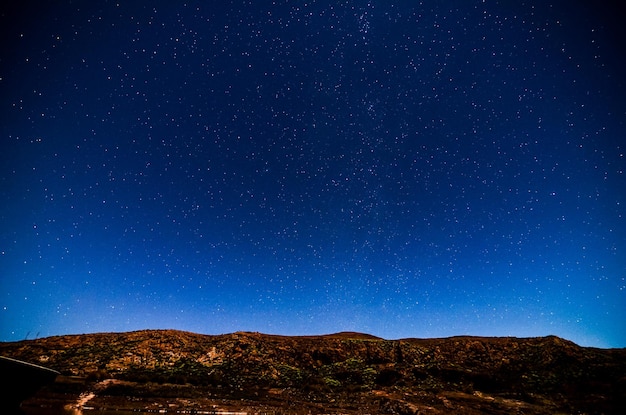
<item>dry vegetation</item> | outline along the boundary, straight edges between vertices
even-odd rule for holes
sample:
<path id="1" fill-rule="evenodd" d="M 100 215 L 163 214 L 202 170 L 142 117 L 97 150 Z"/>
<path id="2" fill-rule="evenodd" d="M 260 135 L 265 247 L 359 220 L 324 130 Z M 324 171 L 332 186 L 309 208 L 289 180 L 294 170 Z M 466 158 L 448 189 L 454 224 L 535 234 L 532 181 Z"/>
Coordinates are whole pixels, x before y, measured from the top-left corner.
<path id="1" fill-rule="evenodd" d="M 43 365 L 58 370 L 64 375 L 52 386 L 44 390 L 30 403 L 65 404 L 75 401 L 81 392 L 94 391 L 90 406 L 113 408 L 123 407 L 180 410 L 215 408 L 241 409 L 260 408 L 285 413 L 318 413 L 425 414 L 430 413 L 489 414 L 548 414 L 563 413 L 626 414 L 626 349 L 604 349 L 584 348 L 557 337 L 519 339 L 507 338 L 458 337 L 443 339 L 386 340 L 358 333 L 342 333 L 327 336 L 289 337 L 244 333 L 210 336 L 178 331 L 139 331 L 133 332 L 51 337 L 35 340 L 0 344 L 0 354 Z"/>

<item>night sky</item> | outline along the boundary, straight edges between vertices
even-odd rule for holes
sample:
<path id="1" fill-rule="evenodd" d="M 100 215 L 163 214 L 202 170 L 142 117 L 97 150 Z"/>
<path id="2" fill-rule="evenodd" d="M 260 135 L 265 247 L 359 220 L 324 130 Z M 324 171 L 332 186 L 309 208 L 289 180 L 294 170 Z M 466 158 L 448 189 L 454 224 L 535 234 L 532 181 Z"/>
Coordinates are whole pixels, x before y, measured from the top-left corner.
<path id="1" fill-rule="evenodd" d="M 583 345 L 626 348 L 626 78 L 624 74 L 626 37 L 621 10 L 589 1 L 274 1 L 66 1 L 1 5 L 0 32 L 0 341 L 67 334 L 169 327 L 214 335 L 243 330 L 286 335 L 360 331 L 390 339 L 460 335 L 521 336 L 559 335 Z"/>

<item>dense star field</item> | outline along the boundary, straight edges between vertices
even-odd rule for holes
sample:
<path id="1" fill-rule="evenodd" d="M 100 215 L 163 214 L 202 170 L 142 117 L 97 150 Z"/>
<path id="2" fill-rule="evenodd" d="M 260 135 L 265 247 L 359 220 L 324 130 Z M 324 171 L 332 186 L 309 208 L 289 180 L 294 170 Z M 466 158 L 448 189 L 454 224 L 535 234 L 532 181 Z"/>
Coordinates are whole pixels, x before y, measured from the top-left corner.
<path id="1" fill-rule="evenodd" d="M 626 85 L 623 71 L 626 40 L 621 11 L 583 1 L 306 1 L 232 1 L 217 2 L 61 1 L 35 5 L 22 2 L 1 6 L 0 105 L 0 341 L 62 334 L 159 328 L 172 328 L 212 334 L 245 330 L 282 334 L 312 334 L 354 330 L 388 338 L 449 336 L 458 334 L 532 336 L 555 334 L 587 346 L 626 347 L 626 275 L 625 190 Z"/>

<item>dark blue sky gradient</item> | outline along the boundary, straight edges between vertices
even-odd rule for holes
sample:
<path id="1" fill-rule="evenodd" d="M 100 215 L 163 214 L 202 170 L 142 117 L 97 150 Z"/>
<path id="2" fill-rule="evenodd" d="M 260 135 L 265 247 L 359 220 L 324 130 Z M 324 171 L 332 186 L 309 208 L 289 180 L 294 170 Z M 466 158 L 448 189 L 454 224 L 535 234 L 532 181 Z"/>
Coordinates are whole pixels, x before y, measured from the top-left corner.
<path id="1" fill-rule="evenodd" d="M 299 2 L 174 2 L 56 1 L 39 8 L 25 4 L 2 6 L 0 72 L 0 341 L 59 334 L 161 328 L 217 333 L 249 330 L 281 334 L 317 334 L 354 329 L 388 338 L 449 336 L 458 334 L 532 336 L 555 334 L 584 345 L 626 347 L 626 286 L 625 181 L 626 93 L 623 52 L 626 46 L 621 9 L 596 9 L 587 1 L 455 1 L 437 2 L 387 1 Z"/>

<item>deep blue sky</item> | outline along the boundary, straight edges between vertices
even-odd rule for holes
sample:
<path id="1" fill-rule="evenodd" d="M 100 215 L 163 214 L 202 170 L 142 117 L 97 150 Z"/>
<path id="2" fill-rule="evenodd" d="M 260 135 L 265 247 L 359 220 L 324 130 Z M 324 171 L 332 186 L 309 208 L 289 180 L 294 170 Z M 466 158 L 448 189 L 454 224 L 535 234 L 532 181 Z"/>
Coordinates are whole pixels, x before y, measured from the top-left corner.
<path id="1" fill-rule="evenodd" d="M 626 79 L 623 72 L 626 43 L 620 9 L 593 9 L 591 1 L 368 1 L 185 2 L 163 1 L 50 1 L 44 6 L 21 2 L 2 7 L 0 73 L 0 341 L 73 333 L 170 328 L 213 334 L 246 330 L 283 334 L 319 334 L 351 329 L 389 338 L 459 335 L 520 336 L 559 335 L 583 345 L 626 347 L 626 177 Z"/>

